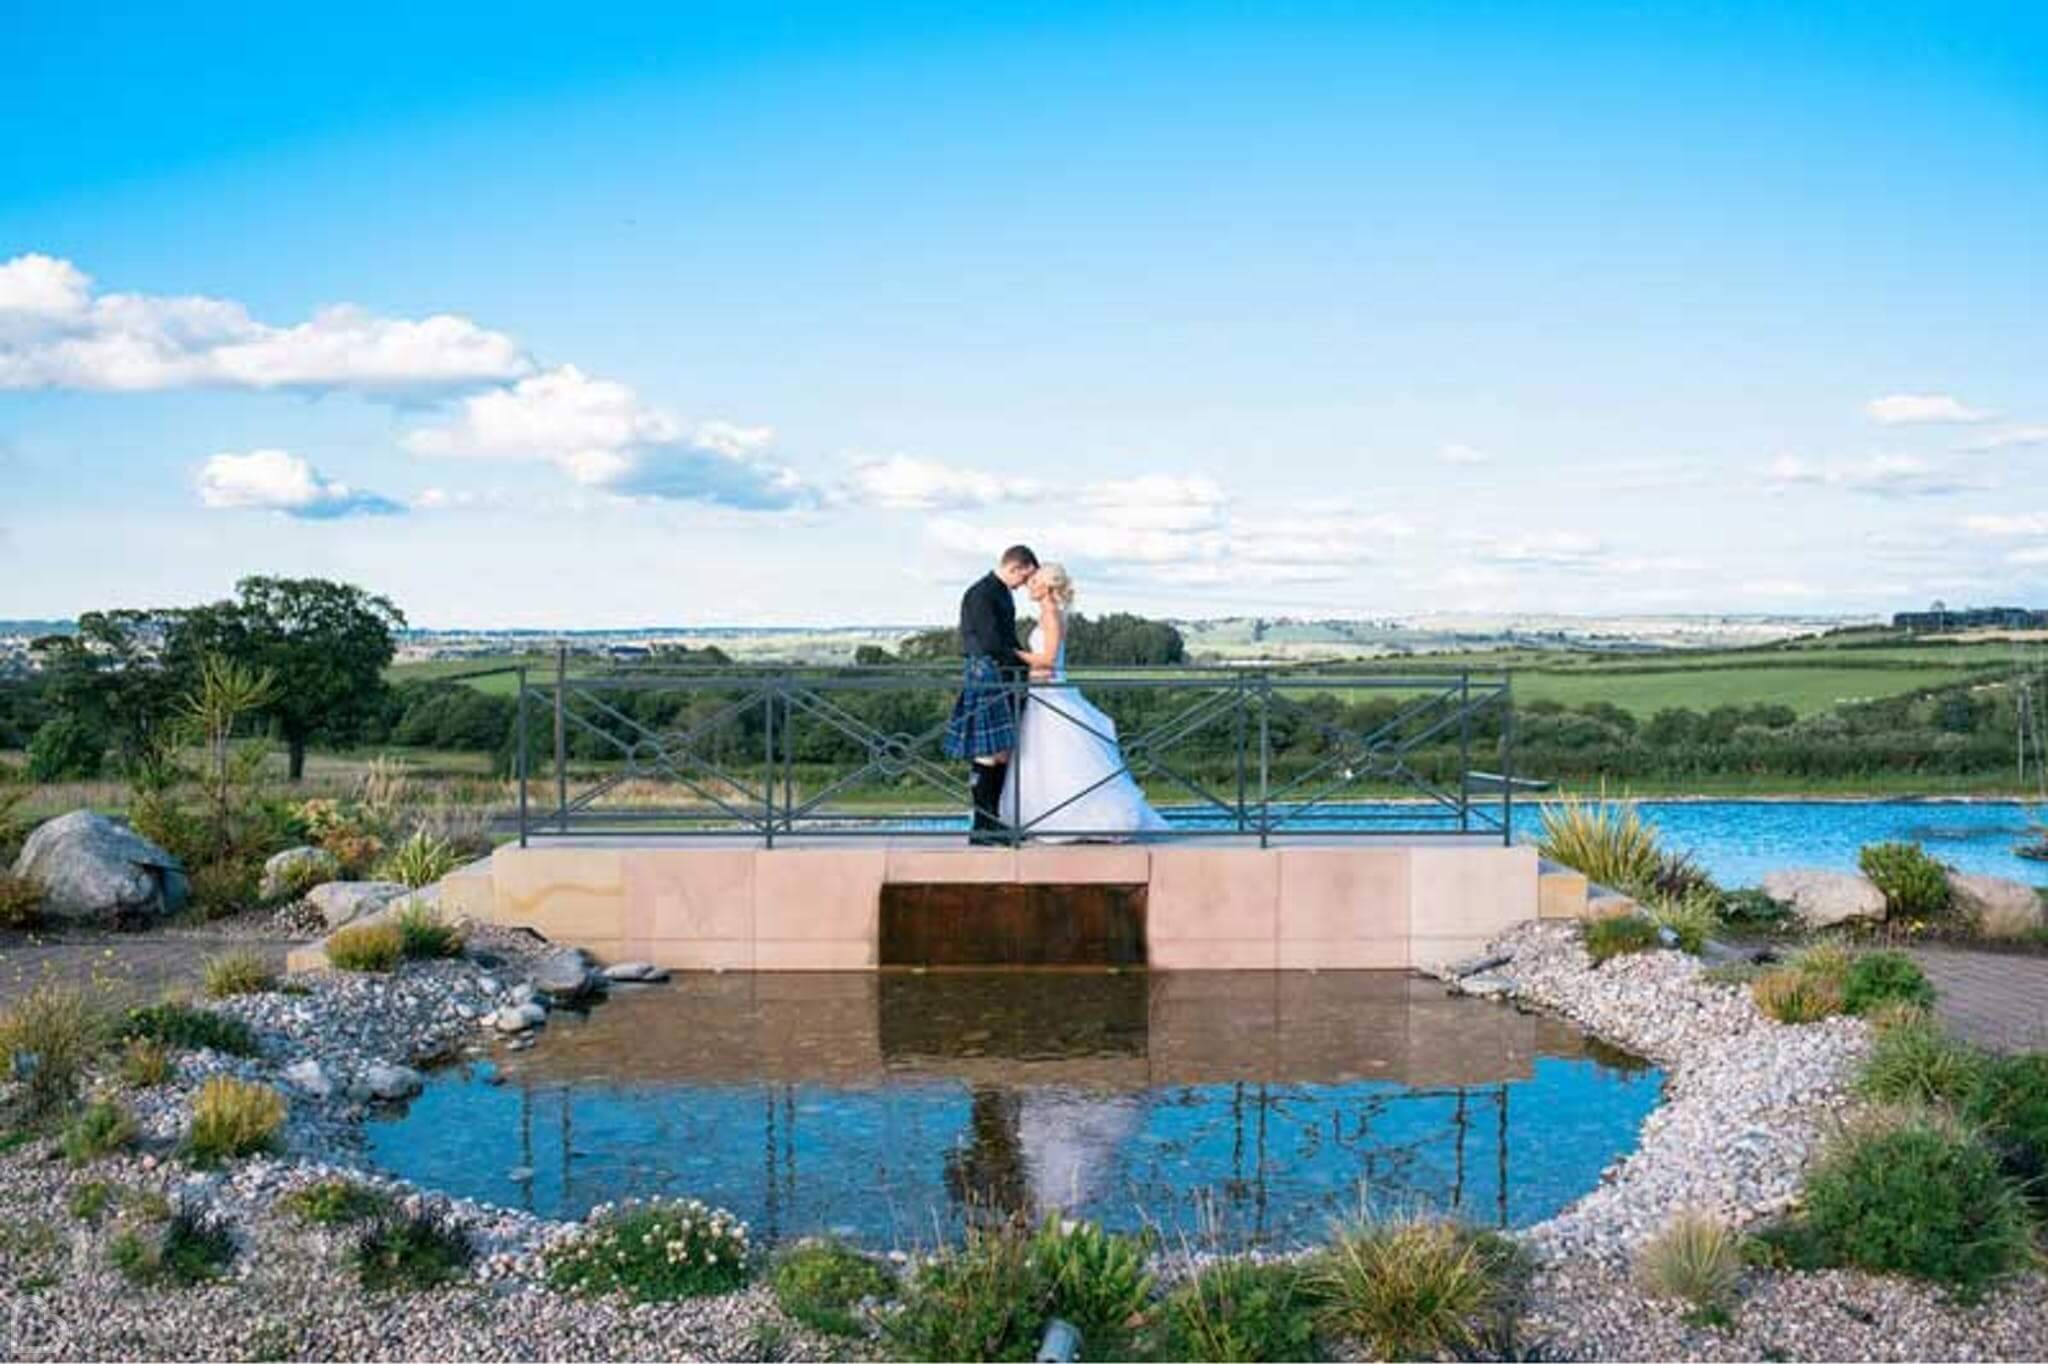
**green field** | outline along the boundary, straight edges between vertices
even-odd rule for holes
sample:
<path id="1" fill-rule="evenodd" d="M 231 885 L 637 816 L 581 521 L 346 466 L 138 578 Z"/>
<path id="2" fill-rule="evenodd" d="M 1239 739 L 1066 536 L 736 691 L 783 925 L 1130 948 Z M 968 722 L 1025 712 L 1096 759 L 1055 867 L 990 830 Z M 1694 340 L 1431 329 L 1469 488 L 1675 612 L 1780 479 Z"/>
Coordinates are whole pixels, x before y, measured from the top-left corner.
<path id="1" fill-rule="evenodd" d="M 1355 666 L 1365 672 L 1509 672 L 1517 702 L 1554 701 L 1571 706 L 1605 701 L 1644 718 L 1669 706 L 1704 711 L 1723 705 L 1784 704 L 1804 717 L 1845 703 L 1872 700 L 1966 679 L 1973 673 L 1996 675 L 2013 667 L 2015 648 L 2003 643 L 1948 645 L 1918 643 L 1831 645 L 1824 639 L 1810 639 L 1759 649 L 1625 653 L 1525 649 L 1435 654 L 1363 660 Z M 543 683 L 552 676 L 553 657 L 537 654 L 394 665 L 386 674 L 394 682 L 431 680 L 524 662 L 531 667 L 530 679 Z M 471 680 L 469 684 L 490 694 L 511 695 L 515 676 L 502 673 Z M 570 663 L 572 677 L 603 671 L 603 664 L 587 659 Z"/>

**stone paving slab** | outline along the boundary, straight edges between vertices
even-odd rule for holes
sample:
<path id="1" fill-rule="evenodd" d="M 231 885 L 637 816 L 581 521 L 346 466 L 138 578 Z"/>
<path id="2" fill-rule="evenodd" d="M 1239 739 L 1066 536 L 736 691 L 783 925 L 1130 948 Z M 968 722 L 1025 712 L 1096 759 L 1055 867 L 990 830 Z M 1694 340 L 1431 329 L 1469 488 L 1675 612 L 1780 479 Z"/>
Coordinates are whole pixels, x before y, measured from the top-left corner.
<path id="1" fill-rule="evenodd" d="M 8 934 L 0 938 L 0 1007 L 49 979 L 83 986 L 101 980 L 121 1003 L 149 1002 L 170 989 L 197 988 L 202 967 L 209 958 L 231 950 L 248 949 L 261 953 L 275 968 L 282 970 L 290 941 L 161 934 L 93 934 L 68 932 L 60 936 Z"/>
<path id="2" fill-rule="evenodd" d="M 1945 947 L 1914 948 L 1911 953 L 1938 991 L 1937 1014 L 1953 1033 L 1978 1045 L 2002 1051 L 2048 1051 L 2048 957 L 1972 951 Z"/>

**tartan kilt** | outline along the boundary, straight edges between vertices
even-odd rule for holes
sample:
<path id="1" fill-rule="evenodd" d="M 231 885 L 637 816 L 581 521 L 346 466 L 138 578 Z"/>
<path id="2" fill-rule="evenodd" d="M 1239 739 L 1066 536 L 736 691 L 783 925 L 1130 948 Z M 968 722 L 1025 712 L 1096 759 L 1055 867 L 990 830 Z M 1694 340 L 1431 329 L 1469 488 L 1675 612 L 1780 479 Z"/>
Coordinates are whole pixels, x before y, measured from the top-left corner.
<path id="1" fill-rule="evenodd" d="M 1015 700 L 994 660 L 982 655 L 966 660 L 962 689 L 956 699 L 944 736 L 943 749 L 948 756 L 958 759 L 982 758 L 1010 751 L 1016 746 L 1017 722 Z"/>

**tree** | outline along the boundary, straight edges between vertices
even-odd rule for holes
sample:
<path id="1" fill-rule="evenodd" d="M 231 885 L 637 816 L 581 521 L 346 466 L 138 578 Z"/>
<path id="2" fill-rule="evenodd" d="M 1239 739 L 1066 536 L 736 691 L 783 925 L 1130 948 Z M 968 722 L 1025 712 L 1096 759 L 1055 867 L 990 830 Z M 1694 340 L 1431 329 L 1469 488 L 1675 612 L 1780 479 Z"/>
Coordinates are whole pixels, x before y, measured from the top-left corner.
<path id="1" fill-rule="evenodd" d="M 168 641 L 176 629 L 179 613 L 162 609 L 90 612 L 80 616 L 75 633 L 37 638 L 30 646 L 43 665 L 47 695 L 56 715 L 97 734 L 116 751 L 130 775 L 145 781 L 164 777 L 175 760 L 176 703 L 190 677 L 169 659 Z"/>
<path id="2" fill-rule="evenodd" d="M 405 616 L 390 600 L 352 585 L 325 580 L 249 577 L 237 583 L 238 599 L 191 610 L 177 623 L 171 653 L 180 659 L 217 652 L 275 676 L 275 694 L 263 705 L 287 747 L 290 780 L 302 779 L 307 744 L 315 737 L 346 741 L 376 714 L 384 687 L 383 672 L 396 652 L 395 631 L 405 628 Z"/>

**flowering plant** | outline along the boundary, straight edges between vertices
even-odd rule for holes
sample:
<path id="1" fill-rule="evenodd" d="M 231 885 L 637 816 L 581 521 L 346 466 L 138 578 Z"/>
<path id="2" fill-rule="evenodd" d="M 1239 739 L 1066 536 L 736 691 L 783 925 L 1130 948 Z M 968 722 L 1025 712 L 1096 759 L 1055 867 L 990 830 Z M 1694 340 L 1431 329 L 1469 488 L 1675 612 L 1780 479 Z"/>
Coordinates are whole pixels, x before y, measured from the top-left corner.
<path id="1" fill-rule="evenodd" d="M 585 1222 L 549 1246 L 545 1253 L 550 1284 L 560 1290 L 592 1294 L 623 1292 L 641 1301 L 661 1301 L 733 1291 L 747 1282 L 751 1267 L 747 1225 L 727 1211 L 712 1208 L 696 1199 L 654 1199 L 602 1204 L 592 1210 Z"/>

